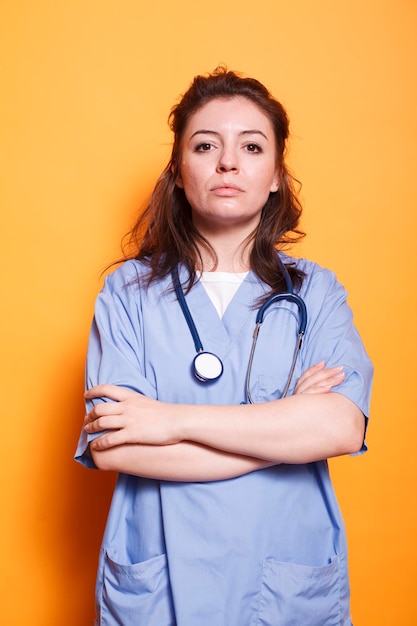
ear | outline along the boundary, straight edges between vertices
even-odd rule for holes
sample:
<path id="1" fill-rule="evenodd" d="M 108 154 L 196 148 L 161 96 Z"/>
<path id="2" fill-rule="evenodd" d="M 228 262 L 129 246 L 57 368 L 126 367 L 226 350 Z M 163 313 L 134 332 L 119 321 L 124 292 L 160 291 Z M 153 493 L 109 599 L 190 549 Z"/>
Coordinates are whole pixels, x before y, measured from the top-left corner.
<path id="1" fill-rule="evenodd" d="M 278 191 L 279 187 L 279 177 L 277 172 L 276 175 L 275 175 L 272 183 L 270 188 L 270 192 L 274 192 Z"/>
<path id="2" fill-rule="evenodd" d="M 177 187 L 182 188 L 183 188 L 183 184 L 180 169 L 176 175 L 175 169 L 176 169 L 173 163 L 171 166 L 171 173 L 175 179 L 175 183 Z"/>

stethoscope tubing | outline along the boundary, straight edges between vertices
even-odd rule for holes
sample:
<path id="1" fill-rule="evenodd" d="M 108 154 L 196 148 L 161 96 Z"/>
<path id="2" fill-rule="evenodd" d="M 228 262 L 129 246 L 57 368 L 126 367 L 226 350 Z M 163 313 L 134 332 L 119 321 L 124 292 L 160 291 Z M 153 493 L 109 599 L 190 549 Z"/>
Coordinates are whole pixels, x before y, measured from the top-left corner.
<path id="1" fill-rule="evenodd" d="M 284 300 L 292 302 L 297 306 L 299 314 L 299 324 L 297 341 L 286 385 L 281 397 L 286 397 L 293 377 L 296 363 L 306 329 L 308 316 L 305 302 L 301 297 L 294 293 L 291 278 L 285 266 L 278 256 L 278 261 L 283 272 L 287 290 L 278 294 L 273 294 L 260 308 L 256 317 L 255 327 L 245 382 L 245 389 L 247 400 L 250 404 L 254 403 L 250 391 L 250 380 L 256 345 L 260 329 L 263 323 L 266 312 L 271 305 Z M 196 353 L 193 363 L 194 374 L 199 381 L 204 383 L 216 381 L 223 374 L 223 365 L 220 359 L 212 353 L 205 351 L 187 303 L 179 278 L 177 265 L 172 272 L 173 284 L 178 301 L 194 342 Z M 214 366 L 214 373 L 200 371 L 197 364 L 203 362 L 202 355 Z"/>
<path id="2" fill-rule="evenodd" d="M 301 297 L 292 292 L 285 292 L 271 296 L 262 306 L 259 310 L 256 319 L 256 325 L 261 325 L 263 322 L 264 316 L 267 310 L 271 305 L 275 303 L 283 300 L 290 301 L 294 302 L 298 307 L 299 311 L 299 333 L 302 333 L 304 335 L 307 323 L 307 311 L 305 303 Z"/>
<path id="3" fill-rule="evenodd" d="M 199 353 L 204 351 L 203 346 L 189 308 L 186 302 L 185 296 L 179 279 L 178 269 L 177 265 L 172 272 L 173 283 L 176 295 L 194 342 L 196 352 Z"/>

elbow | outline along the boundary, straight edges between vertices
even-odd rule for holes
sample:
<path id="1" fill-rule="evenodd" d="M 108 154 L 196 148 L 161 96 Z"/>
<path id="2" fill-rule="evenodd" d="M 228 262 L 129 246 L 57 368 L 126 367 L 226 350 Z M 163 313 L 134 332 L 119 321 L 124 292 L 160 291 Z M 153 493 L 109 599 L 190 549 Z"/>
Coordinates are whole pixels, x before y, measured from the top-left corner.
<path id="1" fill-rule="evenodd" d="M 342 454 L 354 454 L 358 452 L 362 449 L 365 436 L 366 419 L 363 413 L 355 406 L 351 415 L 349 415 L 347 422 L 347 426 L 342 444 L 343 448 Z"/>
<path id="2" fill-rule="evenodd" d="M 111 461 L 112 457 L 108 450 L 104 450 L 100 451 L 95 449 L 90 446 L 90 454 L 92 458 L 97 469 L 104 471 L 112 471 L 115 469 Z"/>
<path id="3" fill-rule="evenodd" d="M 350 399 L 340 394 L 335 393 L 328 396 L 329 402 L 333 402 L 333 418 L 337 415 L 337 419 L 332 422 L 334 426 L 333 431 L 335 448 L 333 456 L 340 456 L 348 454 L 355 454 L 361 450 L 364 442 L 366 426 L 366 419 L 360 408 Z"/>

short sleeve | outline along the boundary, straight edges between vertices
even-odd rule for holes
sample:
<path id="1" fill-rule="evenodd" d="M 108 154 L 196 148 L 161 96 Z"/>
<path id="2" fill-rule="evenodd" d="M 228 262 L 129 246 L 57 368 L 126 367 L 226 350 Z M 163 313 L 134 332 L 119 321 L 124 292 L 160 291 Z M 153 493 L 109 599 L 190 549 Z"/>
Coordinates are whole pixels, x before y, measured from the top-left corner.
<path id="1" fill-rule="evenodd" d="M 86 390 L 98 384 L 114 384 L 144 394 L 150 397 L 155 397 L 155 390 L 144 375 L 143 356 L 143 339 L 141 319 L 141 294 L 133 264 L 128 262 L 106 278 L 104 286 L 96 300 L 94 316 L 89 339 L 86 364 Z M 88 467 L 95 467 L 94 463 L 89 451 L 89 442 L 99 434 L 88 435 L 82 430 L 75 455 L 76 460 Z M 91 410 L 93 403 L 88 401 L 86 408 L 87 412 Z M 103 398 L 100 402 L 110 400 Z"/>
<path id="2" fill-rule="evenodd" d="M 335 392 L 342 394 L 354 402 L 364 414 L 367 423 L 369 417 L 370 399 L 373 375 L 373 367 L 359 334 L 353 323 L 353 314 L 347 302 L 347 293 L 331 271 L 318 268 L 307 278 L 304 297 L 306 301 L 309 318 L 305 340 L 303 361 L 304 369 L 324 360 L 327 367 L 343 366 L 345 375 L 343 383 L 334 388 Z M 361 452 L 367 451 L 365 441 Z"/>

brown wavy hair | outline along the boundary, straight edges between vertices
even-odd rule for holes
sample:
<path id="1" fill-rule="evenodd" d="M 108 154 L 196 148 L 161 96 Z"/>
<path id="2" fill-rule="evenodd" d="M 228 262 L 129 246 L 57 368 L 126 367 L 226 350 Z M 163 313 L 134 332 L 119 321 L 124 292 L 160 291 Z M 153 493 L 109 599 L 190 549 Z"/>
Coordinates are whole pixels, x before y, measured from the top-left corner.
<path id="1" fill-rule="evenodd" d="M 157 181 L 147 207 L 128 234 L 124 244 L 133 252 L 125 257 L 145 261 L 150 268 L 146 281 L 147 285 L 168 275 L 178 263 L 184 264 L 189 272 L 188 290 L 196 279 L 196 268 L 203 265 L 198 244 L 205 246 L 212 254 L 216 261 L 216 256 L 208 241 L 193 226 L 191 210 L 183 189 L 176 185 L 181 159 L 182 138 L 190 117 L 210 100 L 243 97 L 254 103 L 270 118 L 274 131 L 277 151 L 276 158 L 280 183 L 277 192 L 271 192 L 262 210 L 259 224 L 246 243 L 253 243 L 250 255 L 251 268 L 263 282 L 270 286 L 272 292 L 285 291 L 285 281 L 277 260 L 277 250 L 300 239 L 304 234 L 298 227 L 302 209 L 295 190 L 297 183 L 285 164 L 286 143 L 289 136 L 289 122 L 285 109 L 258 80 L 243 76 L 224 67 L 218 67 L 212 74 L 196 76 L 188 89 L 171 111 L 168 120 L 169 125 L 175 136 L 170 160 Z M 304 275 L 292 265 L 288 267 L 295 288 L 299 288 Z"/>

